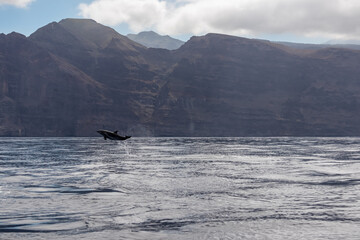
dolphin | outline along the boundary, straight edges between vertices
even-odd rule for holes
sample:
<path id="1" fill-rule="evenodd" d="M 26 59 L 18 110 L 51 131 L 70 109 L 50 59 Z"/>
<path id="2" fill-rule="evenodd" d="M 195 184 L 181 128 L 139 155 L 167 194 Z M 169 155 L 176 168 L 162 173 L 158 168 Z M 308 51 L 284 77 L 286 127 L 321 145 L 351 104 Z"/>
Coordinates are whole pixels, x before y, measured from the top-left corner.
<path id="1" fill-rule="evenodd" d="M 104 138 L 104 140 L 110 139 L 111 140 L 125 140 L 131 137 L 132 136 L 122 136 L 118 135 L 118 131 L 110 132 L 112 131 L 104 130 L 98 130 L 97 132 L 103 136 Z"/>

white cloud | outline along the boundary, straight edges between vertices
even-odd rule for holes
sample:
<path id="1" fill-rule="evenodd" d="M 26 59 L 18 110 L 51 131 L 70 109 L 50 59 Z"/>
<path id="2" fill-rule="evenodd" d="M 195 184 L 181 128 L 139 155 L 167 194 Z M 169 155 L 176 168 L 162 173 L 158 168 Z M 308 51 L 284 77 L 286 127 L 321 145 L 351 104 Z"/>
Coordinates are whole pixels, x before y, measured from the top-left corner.
<path id="1" fill-rule="evenodd" d="M 307 37 L 338 38 L 360 38 L 360 0 L 354 0 L 178 0 L 174 1 L 154 0 L 96 0 L 89 4 L 83 4 L 79 5 L 80 13 L 83 17 L 92 18 L 101 23 L 113 26 L 123 23 L 127 23 L 133 31 L 152 29 L 164 34 L 178 35 L 183 34 L 202 34 L 210 32 L 224 33 L 238 35 L 289 34 L 294 34 Z"/>
<path id="2" fill-rule="evenodd" d="M 125 23 L 129 24 L 130 28 L 135 31 L 140 31 L 147 28 L 151 28 L 161 22 L 163 18 L 167 11 L 165 2 L 156 0 L 97 0 L 88 5 L 86 4 L 80 4 L 79 7 L 82 16 L 93 19 L 101 23 L 107 24 L 111 26 L 115 26 L 122 23 Z"/>
<path id="3" fill-rule="evenodd" d="M 0 5 L 11 5 L 17 7 L 24 8 L 28 6 L 31 2 L 36 1 L 34 0 L 0 0 Z"/>

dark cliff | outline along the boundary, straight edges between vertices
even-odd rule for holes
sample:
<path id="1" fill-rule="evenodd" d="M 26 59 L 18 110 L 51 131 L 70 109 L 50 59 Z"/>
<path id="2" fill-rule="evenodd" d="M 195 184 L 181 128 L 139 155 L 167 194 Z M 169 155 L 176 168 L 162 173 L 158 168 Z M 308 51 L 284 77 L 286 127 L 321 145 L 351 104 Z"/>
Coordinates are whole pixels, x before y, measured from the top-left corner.
<path id="1" fill-rule="evenodd" d="M 359 135 L 360 129 L 356 124 L 359 120 L 359 68 L 360 52 L 355 50 L 337 49 L 324 49 L 303 54 L 297 54 L 281 45 L 268 42 L 215 34 L 209 34 L 202 37 L 195 37 L 174 53 L 178 58 L 178 62 L 169 76 L 167 84 L 163 87 L 158 99 L 154 116 L 154 125 L 160 135 L 173 135 L 174 122 L 177 122 L 178 135 L 213 136 L 320 136 Z"/>
<path id="2" fill-rule="evenodd" d="M 159 136 L 359 136 L 360 104 L 360 51 L 348 49 L 326 48 L 301 51 L 270 42 L 217 34 L 210 34 L 200 37 L 194 37 L 177 50 L 145 48 L 112 30 L 91 20 L 67 19 L 43 27 L 28 37 L 15 33 L 0 36 L 0 136 L 93 136 L 98 128 L 108 128 L 136 136 L 152 135 Z"/>

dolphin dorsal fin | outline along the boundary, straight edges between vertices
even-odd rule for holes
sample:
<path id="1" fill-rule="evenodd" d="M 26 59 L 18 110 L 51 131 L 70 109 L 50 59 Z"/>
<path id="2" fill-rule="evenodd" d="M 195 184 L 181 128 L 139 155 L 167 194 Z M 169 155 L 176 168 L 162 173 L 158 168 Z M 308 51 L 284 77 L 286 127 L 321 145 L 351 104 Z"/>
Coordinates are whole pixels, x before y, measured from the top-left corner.
<path id="1" fill-rule="evenodd" d="M 118 130 L 114 131 L 115 134 L 119 133 L 118 132 Z"/>

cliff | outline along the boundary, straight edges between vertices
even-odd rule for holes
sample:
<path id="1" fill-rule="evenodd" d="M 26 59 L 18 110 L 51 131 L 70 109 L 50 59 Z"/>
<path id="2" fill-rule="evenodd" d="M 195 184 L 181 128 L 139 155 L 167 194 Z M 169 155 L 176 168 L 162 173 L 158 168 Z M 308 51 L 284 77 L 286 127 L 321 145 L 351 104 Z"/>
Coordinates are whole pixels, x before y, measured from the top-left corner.
<path id="1" fill-rule="evenodd" d="M 218 34 L 210 34 L 192 38 L 177 50 L 170 51 L 165 49 L 147 48 L 121 35 L 112 29 L 87 19 L 65 19 L 58 23 L 54 22 L 44 26 L 28 37 L 15 33 L 0 36 L 0 136 L 95 136 L 97 128 L 107 128 L 135 136 L 360 136 L 360 82 L 360 51 L 354 49 L 332 48 L 295 49 L 282 44 Z"/>

